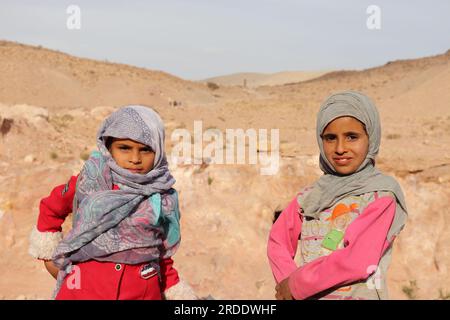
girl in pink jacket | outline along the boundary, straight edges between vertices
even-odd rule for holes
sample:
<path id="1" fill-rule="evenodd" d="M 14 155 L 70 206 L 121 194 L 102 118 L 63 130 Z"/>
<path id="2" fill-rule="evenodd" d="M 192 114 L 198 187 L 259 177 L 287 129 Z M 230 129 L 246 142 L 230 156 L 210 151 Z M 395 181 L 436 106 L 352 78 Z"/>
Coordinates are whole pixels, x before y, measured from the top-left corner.
<path id="1" fill-rule="evenodd" d="M 118 110 L 105 119 L 97 134 L 97 151 L 93 152 L 78 176 L 72 177 L 66 186 L 56 187 L 48 198 L 42 198 L 38 222 L 30 237 L 30 254 L 44 261 L 49 271 L 58 277 L 55 294 L 56 299 L 197 299 L 189 285 L 179 279 L 177 271 L 173 267 L 172 257 L 180 244 L 180 217 L 177 192 L 173 187 L 175 180 L 169 171 L 164 148 L 164 125 L 158 114 L 150 108 L 142 106 L 127 106 Z M 62 239 L 61 226 L 69 212 L 74 212 L 72 230 Z"/>
<path id="2" fill-rule="evenodd" d="M 406 205 L 402 191 L 395 179 L 380 172 L 375 166 L 375 159 L 379 149 L 381 137 L 381 128 L 378 112 L 372 101 L 366 95 L 353 91 L 345 91 L 330 96 L 321 106 L 317 118 L 316 136 L 320 151 L 320 167 L 324 174 L 312 185 L 301 190 L 275 221 L 270 232 L 267 250 L 270 266 L 276 282 L 276 298 L 281 300 L 298 299 L 387 299 L 386 273 L 390 263 L 393 240 L 403 228 L 407 217 Z M 300 267 L 293 261 L 300 244 Z"/>

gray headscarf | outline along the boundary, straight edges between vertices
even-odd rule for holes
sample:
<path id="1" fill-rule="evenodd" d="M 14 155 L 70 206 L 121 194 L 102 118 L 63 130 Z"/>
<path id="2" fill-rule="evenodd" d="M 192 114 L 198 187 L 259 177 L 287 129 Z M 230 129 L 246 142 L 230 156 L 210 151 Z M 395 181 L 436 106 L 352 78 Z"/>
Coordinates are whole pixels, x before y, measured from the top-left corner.
<path id="1" fill-rule="evenodd" d="M 168 164 L 164 150 L 164 146 L 165 134 L 163 122 L 157 113 L 151 109 L 147 107 L 137 105 L 122 108 L 113 113 L 104 121 L 97 134 L 97 146 L 102 155 L 107 158 L 107 164 L 112 171 L 113 183 L 125 188 L 138 189 L 142 192 L 149 194 L 156 192 L 161 192 L 169 189 L 175 182 L 168 169 Z M 141 143 L 150 146 L 155 153 L 155 157 L 153 169 L 144 175 L 133 173 L 117 165 L 117 164 L 110 154 L 105 144 L 107 137 L 130 139 Z"/>
<path id="2" fill-rule="evenodd" d="M 72 229 L 56 248 L 53 258 L 54 264 L 61 269 L 58 275 L 56 294 L 66 276 L 71 270 L 73 264 L 89 260 L 107 261 L 134 264 L 151 261 L 161 258 L 170 257 L 177 250 L 180 240 L 179 211 L 177 193 L 171 186 L 176 182 L 169 171 L 164 148 L 164 127 L 162 121 L 156 112 L 149 108 L 141 106 L 127 106 L 116 111 L 104 121 L 97 134 L 97 144 L 99 151 L 93 152 L 85 164 L 77 180 L 73 209 L 74 216 Z M 155 153 L 154 168 L 146 174 L 136 174 L 118 166 L 105 145 L 107 137 L 131 139 L 151 147 Z M 118 185 L 120 190 L 113 190 L 113 184 Z"/>
<path id="3" fill-rule="evenodd" d="M 377 191 L 390 191 L 395 195 L 397 203 L 396 214 L 388 236 L 389 240 L 401 231 L 407 218 L 407 211 L 404 196 L 400 186 L 395 179 L 380 172 L 375 166 L 375 159 L 379 149 L 381 137 L 381 128 L 379 116 L 376 106 L 368 97 L 361 93 L 353 91 L 345 91 L 329 96 L 321 106 L 317 116 L 316 136 L 320 151 L 320 167 L 324 174 L 313 186 L 312 190 L 304 195 L 299 197 L 298 201 L 304 212 L 304 215 L 317 219 L 320 212 L 348 196 L 353 195 L 361 195 L 365 193 Z M 369 140 L 368 152 L 364 161 L 354 173 L 349 175 L 339 175 L 327 159 L 325 155 L 321 135 L 328 124 L 332 121 L 342 116 L 349 116 L 355 118 L 364 124 Z"/>

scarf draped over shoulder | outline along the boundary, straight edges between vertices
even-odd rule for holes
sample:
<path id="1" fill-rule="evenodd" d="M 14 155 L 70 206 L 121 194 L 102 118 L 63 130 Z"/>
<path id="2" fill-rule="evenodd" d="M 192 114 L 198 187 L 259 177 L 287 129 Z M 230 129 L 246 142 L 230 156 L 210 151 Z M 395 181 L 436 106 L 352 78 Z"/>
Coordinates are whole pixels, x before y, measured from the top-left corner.
<path id="1" fill-rule="evenodd" d="M 375 159 L 380 147 L 381 135 L 381 128 L 379 116 L 376 106 L 368 97 L 361 93 L 353 91 L 345 91 L 329 96 L 321 106 L 317 115 L 316 136 L 320 151 L 319 163 L 321 169 L 324 173 L 313 185 L 310 191 L 297 197 L 299 204 L 303 210 L 304 215 L 317 219 L 320 212 L 327 208 L 332 206 L 345 197 L 353 195 L 361 195 L 365 193 L 379 191 L 388 191 L 394 193 L 397 203 L 396 214 L 388 235 L 389 241 L 400 232 L 404 226 L 407 216 L 407 209 L 402 189 L 395 179 L 380 172 L 375 166 Z M 339 175 L 327 159 L 325 154 L 321 136 L 327 125 L 334 120 L 345 115 L 355 118 L 364 124 L 369 140 L 369 148 L 365 159 L 356 171 L 349 175 Z"/>
<path id="2" fill-rule="evenodd" d="M 58 279 L 59 285 L 75 263 L 89 260 L 106 261 L 121 263 L 136 264 L 172 256 L 179 246 L 180 236 L 179 211 L 177 193 L 172 187 L 175 181 L 169 171 L 164 148 L 164 127 L 162 121 L 156 112 L 144 106 L 127 106 L 116 111 L 103 122 L 97 134 L 97 143 L 98 151 L 94 151 L 84 165 L 77 180 L 73 211 L 74 215 L 72 229 L 56 248 L 53 258 L 54 264 L 61 269 Z M 149 146 L 155 153 L 154 168 L 146 174 L 133 173 L 118 166 L 104 143 L 108 137 L 131 139 Z M 119 186 L 119 190 L 113 190 L 113 184 Z"/>

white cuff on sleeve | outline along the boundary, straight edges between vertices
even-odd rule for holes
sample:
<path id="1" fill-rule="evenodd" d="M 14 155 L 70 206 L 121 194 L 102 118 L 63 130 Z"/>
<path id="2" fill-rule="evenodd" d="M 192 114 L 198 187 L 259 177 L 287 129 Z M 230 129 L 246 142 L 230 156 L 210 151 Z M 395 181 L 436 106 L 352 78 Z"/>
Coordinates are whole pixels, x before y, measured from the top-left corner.
<path id="1" fill-rule="evenodd" d="M 35 258 L 40 259 L 51 260 L 54 252 L 58 244 L 63 238 L 62 232 L 40 232 L 35 225 L 32 231 L 29 238 L 29 251 L 28 249 L 29 254 Z"/>

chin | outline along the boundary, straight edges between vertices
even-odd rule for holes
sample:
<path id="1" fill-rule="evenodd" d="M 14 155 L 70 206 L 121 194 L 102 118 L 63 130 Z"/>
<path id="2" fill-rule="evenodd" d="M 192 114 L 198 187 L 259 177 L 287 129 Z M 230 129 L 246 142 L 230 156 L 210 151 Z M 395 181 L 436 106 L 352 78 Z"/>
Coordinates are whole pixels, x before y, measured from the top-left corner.
<path id="1" fill-rule="evenodd" d="M 352 174 L 356 172 L 356 169 L 350 168 L 342 168 L 340 169 L 336 169 L 336 172 L 341 175 L 348 175 Z"/>

